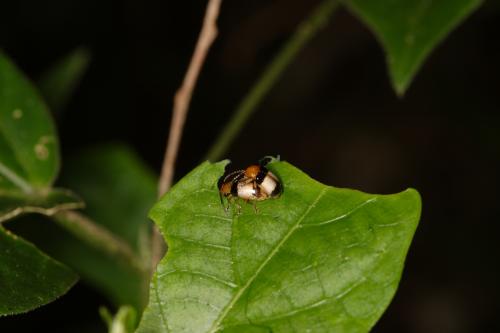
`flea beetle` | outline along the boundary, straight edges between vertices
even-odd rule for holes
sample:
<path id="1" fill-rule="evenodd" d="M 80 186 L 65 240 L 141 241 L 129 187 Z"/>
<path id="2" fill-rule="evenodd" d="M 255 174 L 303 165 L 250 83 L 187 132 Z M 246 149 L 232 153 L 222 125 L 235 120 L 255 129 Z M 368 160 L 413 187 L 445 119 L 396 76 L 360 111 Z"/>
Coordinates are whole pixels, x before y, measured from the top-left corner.
<path id="1" fill-rule="evenodd" d="M 265 158 L 257 165 L 251 165 L 243 170 L 239 170 L 224 174 L 218 181 L 218 186 L 222 205 L 224 196 L 228 199 L 228 203 L 235 198 L 240 198 L 246 201 L 244 202 L 253 201 L 254 209 L 257 211 L 255 202 L 277 197 L 282 193 L 282 187 L 278 178 L 266 168 L 266 164 L 271 160 L 269 158 Z M 229 204 L 225 209 L 229 209 Z"/>

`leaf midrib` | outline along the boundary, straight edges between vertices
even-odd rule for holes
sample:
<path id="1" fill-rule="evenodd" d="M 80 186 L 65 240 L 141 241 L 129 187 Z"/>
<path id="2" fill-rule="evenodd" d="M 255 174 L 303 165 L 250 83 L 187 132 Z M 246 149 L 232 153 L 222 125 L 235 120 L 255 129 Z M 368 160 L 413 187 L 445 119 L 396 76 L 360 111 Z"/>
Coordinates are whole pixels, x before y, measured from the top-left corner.
<path id="1" fill-rule="evenodd" d="M 31 194 L 35 191 L 29 182 L 14 171 L 9 168 L 4 164 L 0 162 L 0 174 L 7 178 L 9 180 L 23 192 L 27 194 Z M 0 125 L 0 134 L 6 142 L 11 148 L 12 154 L 14 158 L 23 171 L 29 174 L 22 162 L 16 150 L 12 148 L 13 146 L 12 141 L 5 133 L 5 129 Z"/>
<path id="2" fill-rule="evenodd" d="M 301 217 L 297 221 L 290 230 L 276 246 L 260 265 L 255 272 L 247 281 L 238 291 L 235 295 L 231 301 L 224 309 L 224 310 L 214 323 L 208 332 L 213 333 L 217 332 L 220 328 L 220 324 L 239 299 L 252 283 L 268 263 L 286 242 L 291 236 L 299 227 L 301 223 L 309 213 L 311 209 L 315 207 L 318 202 L 324 195 L 327 189 L 328 188 L 323 188 L 319 193 L 316 198 L 309 206 Z"/>
<path id="3" fill-rule="evenodd" d="M 69 202 L 67 203 L 58 204 L 48 208 L 35 206 L 32 205 L 20 206 L 10 210 L 0 215 L 0 224 L 13 218 L 21 215 L 22 214 L 35 213 L 48 216 L 53 216 L 59 212 L 67 210 L 80 209 L 85 206 L 80 202 Z"/>
<path id="4" fill-rule="evenodd" d="M 16 186 L 24 193 L 29 194 L 33 192 L 33 188 L 32 187 L 26 180 L 19 176 L 13 171 L 7 167 L 2 163 L 0 163 L 0 174 L 7 178 L 9 180 Z"/>

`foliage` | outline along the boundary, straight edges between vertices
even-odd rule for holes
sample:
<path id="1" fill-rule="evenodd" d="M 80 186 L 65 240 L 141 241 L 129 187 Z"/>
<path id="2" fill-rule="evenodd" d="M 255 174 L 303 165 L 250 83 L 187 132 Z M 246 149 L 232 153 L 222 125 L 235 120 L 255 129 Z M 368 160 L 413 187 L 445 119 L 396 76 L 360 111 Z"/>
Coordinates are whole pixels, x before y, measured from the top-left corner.
<path id="1" fill-rule="evenodd" d="M 17 237 L 0 226 L 0 316 L 25 312 L 50 302 L 67 292 L 74 284 L 77 280 L 77 276 L 68 268 L 47 256 L 40 251 L 31 244 Z"/>
<path id="2" fill-rule="evenodd" d="M 274 162 L 270 167 L 283 181 L 284 191 L 280 198 L 259 202 L 257 214 L 248 204 L 235 203 L 227 213 L 220 205 L 216 183 L 227 162 L 202 164 L 184 178 L 155 205 L 150 214 L 171 246 L 168 254 L 160 263 L 151 283 L 149 304 L 142 317 L 138 332 L 247 332 L 332 331 L 365 332 L 373 326 L 388 305 L 397 288 L 408 249 L 420 216 L 420 197 L 414 189 L 392 195 L 372 195 L 353 190 L 330 187 L 316 182 L 288 163 Z M 107 296 L 119 309 L 115 318 L 103 312 L 112 333 L 133 331 L 147 302 L 151 270 L 151 226 L 146 213 L 156 200 L 156 177 L 131 150 L 119 144 L 106 145 L 79 153 L 65 163 L 59 183 L 72 190 L 54 187 L 60 167 L 59 141 L 49 109 L 38 91 L 5 55 L 0 51 L 0 316 L 25 312 L 50 302 L 67 292 L 80 276 Z M 341 3 L 371 29 L 384 48 L 392 84 L 399 95 L 404 93 L 429 54 L 452 30 L 481 4 L 481 0 L 383 0 L 324 0 L 300 25 L 248 95 L 211 150 L 210 159 L 218 159 L 253 111 L 306 43 L 326 24 Z M 78 49 L 60 60 L 40 78 L 39 87 L 52 111 L 58 113 L 64 109 L 89 63 L 90 57 L 87 49 Z M 17 226 L 22 215 L 33 222 L 26 231 Z M 25 235 L 34 245 L 18 235 Z"/>
<path id="3" fill-rule="evenodd" d="M 30 211 L 51 215 L 59 210 L 78 207 L 81 201 L 67 192 L 50 188 L 59 169 L 59 152 L 53 123 L 46 107 L 33 87 L 17 70 L 7 57 L 0 52 L 0 218 L 1 222 Z M 31 244 L 15 236 L 0 226 L 0 301 L 0 315 L 24 312 L 45 304 L 65 293 L 76 281 L 77 277 L 70 269 L 45 255 Z"/>
<path id="4" fill-rule="evenodd" d="M 159 265 L 151 287 L 150 300 L 138 332 L 286 332 L 311 330 L 315 332 L 366 332 L 371 328 L 387 306 L 397 287 L 406 253 L 419 219 L 420 201 L 418 194 L 412 190 L 389 196 L 371 195 L 352 190 L 329 187 L 315 181 L 287 163 L 273 163 L 271 168 L 282 181 L 284 192 L 280 198 L 258 203 L 258 213 L 249 205 L 242 203 L 241 213 L 235 205 L 228 215 L 218 201 L 217 180 L 223 172 L 226 161 L 216 164 L 204 163 L 179 182 L 151 211 L 151 218 L 158 224 L 170 247 L 168 254 Z"/>
<path id="5" fill-rule="evenodd" d="M 53 122 L 47 108 L 34 87 L 15 67 L 3 53 L 0 58 L 0 224 L 31 212 L 50 216 L 60 227 L 56 227 L 39 219 L 28 231 L 22 230 L 24 234 L 50 254 L 51 258 L 29 243 L 2 228 L 0 291 L 5 298 L 0 299 L 1 314 L 10 314 L 27 311 L 46 303 L 65 293 L 76 282 L 76 275 L 72 270 L 54 259 L 63 262 L 105 293 L 117 304 L 128 304 L 142 310 L 146 303 L 150 272 L 149 246 L 150 226 L 146 219 L 147 211 L 155 201 L 155 177 L 131 151 L 119 145 L 111 145 L 79 154 L 73 161 L 69 161 L 62 180 L 67 185 L 81 193 L 88 205 L 88 216 L 70 211 L 84 207 L 82 200 L 70 191 L 51 187 L 59 170 L 59 148 Z M 20 228 L 8 225 L 14 230 Z"/>
<path id="6" fill-rule="evenodd" d="M 438 1 L 418 0 L 388 0 L 384 1 L 358 0 L 344 0 L 350 9 L 366 24 L 371 28 L 384 47 L 387 55 L 387 62 L 393 86 L 397 93 L 401 95 L 405 92 L 422 64 L 429 54 L 445 36 L 481 4 L 482 0 L 442 0 Z"/>

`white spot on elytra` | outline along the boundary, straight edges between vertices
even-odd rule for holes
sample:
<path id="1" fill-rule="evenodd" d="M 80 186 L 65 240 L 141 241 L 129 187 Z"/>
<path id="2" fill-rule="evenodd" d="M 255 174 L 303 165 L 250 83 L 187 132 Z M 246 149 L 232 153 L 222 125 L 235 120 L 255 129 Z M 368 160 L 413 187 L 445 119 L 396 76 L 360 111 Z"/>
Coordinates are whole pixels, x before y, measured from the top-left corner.
<path id="1" fill-rule="evenodd" d="M 47 147 L 47 144 L 54 140 L 51 136 L 42 136 L 35 145 L 34 148 L 35 153 L 38 159 L 42 160 L 46 160 L 49 156 L 49 151 Z"/>
<path id="2" fill-rule="evenodd" d="M 20 109 L 15 109 L 12 113 L 12 118 L 17 120 L 21 118 L 22 118 L 23 114 L 23 111 Z"/>

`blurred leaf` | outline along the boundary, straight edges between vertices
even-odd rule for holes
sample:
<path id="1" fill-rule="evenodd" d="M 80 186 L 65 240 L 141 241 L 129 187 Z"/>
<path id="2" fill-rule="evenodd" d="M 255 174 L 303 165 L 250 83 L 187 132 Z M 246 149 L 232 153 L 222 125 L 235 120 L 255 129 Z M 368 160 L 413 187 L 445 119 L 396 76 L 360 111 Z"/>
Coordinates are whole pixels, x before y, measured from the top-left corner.
<path id="1" fill-rule="evenodd" d="M 6 56 L 0 52 L 0 189 L 9 189 L 16 188 L 26 193 L 31 193 L 38 189 L 49 187 L 52 183 L 58 171 L 59 163 L 58 141 L 52 120 L 45 105 L 29 81 L 20 73 Z"/>
<path id="2" fill-rule="evenodd" d="M 59 210 L 65 209 L 78 208 L 82 206 L 81 201 L 68 191 L 49 189 L 58 171 L 59 159 L 57 140 L 53 123 L 44 104 L 31 84 L 15 67 L 5 55 L 0 52 L 0 222 L 24 213 L 33 212 L 49 215 Z"/>
<path id="3" fill-rule="evenodd" d="M 53 189 L 43 194 L 38 194 L 28 195 L 21 192 L 13 191 L 0 191 L 0 223 L 26 213 L 37 213 L 49 216 L 63 210 L 72 209 L 78 209 L 84 206 L 83 202 L 71 192 L 63 189 Z"/>
<path id="4" fill-rule="evenodd" d="M 77 280 L 77 276 L 70 269 L 47 256 L 29 243 L 12 234 L 0 226 L 0 316 L 20 313 L 28 311 L 50 302 L 67 292 L 74 284 Z"/>
<path id="5" fill-rule="evenodd" d="M 45 98 L 48 104 L 54 113 L 58 114 L 62 108 L 64 108 L 74 92 L 87 68 L 90 61 L 90 52 L 84 48 L 78 48 L 60 60 L 55 64 L 43 75 L 39 81 L 39 86 L 42 94 Z"/>
<path id="6" fill-rule="evenodd" d="M 149 229 L 149 225 L 147 215 L 152 206 L 156 201 L 156 176 L 133 151 L 123 145 L 117 144 L 108 144 L 84 151 L 66 163 L 64 172 L 61 176 L 61 182 L 73 189 L 83 197 L 86 203 L 86 214 L 129 242 L 135 249 L 139 250 L 139 234 L 145 229 Z"/>
<path id="7" fill-rule="evenodd" d="M 216 164 L 204 163 L 185 177 L 155 205 L 150 214 L 165 236 L 169 245 L 169 251 L 158 267 L 151 286 L 150 301 L 139 326 L 138 332 L 332 332 L 367 332 L 376 322 L 390 302 L 399 282 L 406 254 L 419 220 L 421 203 L 418 193 L 410 189 L 395 195 L 372 195 L 353 190 L 330 187 L 317 182 L 286 162 L 272 163 L 269 168 L 281 179 L 284 191 L 280 198 L 257 202 L 259 213 L 255 213 L 251 205 L 241 202 L 241 214 L 233 207 L 230 214 L 225 212 L 219 201 L 217 181 L 224 171 L 225 161 Z"/>
<path id="8" fill-rule="evenodd" d="M 364 0 L 343 0 L 362 21 L 370 27 L 382 44 L 387 54 L 387 61 L 394 88 L 399 95 L 403 95 L 410 83 L 425 59 L 436 46 L 441 41 L 462 21 L 481 4 L 483 0 L 442 0 L 438 1 L 422 0 L 386 0 L 382 1 Z"/>
<path id="9" fill-rule="evenodd" d="M 137 313 L 135 309 L 129 306 L 121 306 L 114 318 L 107 309 L 103 308 L 100 309 L 100 313 L 103 318 L 106 322 L 108 326 L 108 333 L 133 333 L 135 330 L 137 322 Z"/>
<path id="10" fill-rule="evenodd" d="M 84 199 L 86 203 L 85 213 L 97 223 L 128 243 L 142 261 L 146 269 L 138 270 L 117 261 L 113 258 L 61 232 L 58 244 L 48 244 L 47 251 L 55 257 L 71 266 L 85 279 L 103 291 L 118 305 L 128 304 L 140 309 L 146 304 L 150 274 L 150 240 L 151 224 L 147 218 L 147 213 L 156 200 L 156 179 L 154 175 L 133 152 L 121 145 L 108 145 L 88 150 L 69 160 L 61 177 L 63 183 L 78 192 Z"/>
<path id="11" fill-rule="evenodd" d="M 108 328 L 112 325 L 113 320 L 113 316 L 109 310 L 106 307 L 102 306 L 99 309 L 99 313 L 101 317 L 101 318 L 106 324 Z"/>
<path id="12" fill-rule="evenodd" d="M 22 75 L 5 55 L 0 52 L 0 223 L 23 213 L 34 212 L 50 215 L 59 210 L 81 206 L 81 202 L 68 192 L 61 190 L 51 190 L 50 187 L 58 171 L 59 163 L 58 144 L 54 126 L 46 107 L 29 81 Z M 0 315 L 14 314 L 28 311 L 50 302 L 67 292 L 78 278 L 70 269 L 45 255 L 31 244 L 10 233 L 0 225 Z"/>

